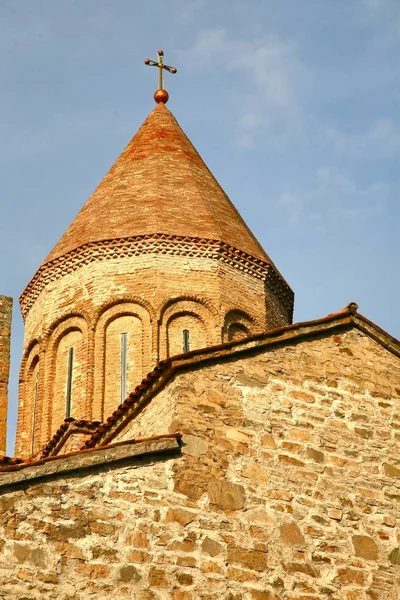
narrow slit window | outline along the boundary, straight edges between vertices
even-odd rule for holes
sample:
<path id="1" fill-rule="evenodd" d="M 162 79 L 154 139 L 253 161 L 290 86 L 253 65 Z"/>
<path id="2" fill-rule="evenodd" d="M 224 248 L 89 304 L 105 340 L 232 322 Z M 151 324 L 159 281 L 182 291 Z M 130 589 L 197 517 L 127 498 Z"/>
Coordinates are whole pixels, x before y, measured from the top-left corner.
<path id="1" fill-rule="evenodd" d="M 121 361 L 120 365 L 121 383 L 121 398 L 120 396 L 121 403 L 125 401 L 127 394 L 127 343 L 128 333 L 121 333 Z"/>
<path id="2" fill-rule="evenodd" d="M 68 363 L 67 378 L 66 401 L 66 418 L 71 416 L 72 392 L 72 383 L 73 373 L 74 351 L 74 347 L 70 347 L 68 354 Z"/>
<path id="3" fill-rule="evenodd" d="M 190 341 L 189 330 L 185 329 L 184 331 L 183 329 L 183 352 L 189 352 L 190 350 Z"/>
<path id="4" fill-rule="evenodd" d="M 35 438 L 36 415 L 38 396 L 38 388 L 39 376 L 39 372 L 37 372 L 35 378 L 34 397 L 32 415 L 32 423 L 31 450 L 31 454 L 34 454 Z"/>

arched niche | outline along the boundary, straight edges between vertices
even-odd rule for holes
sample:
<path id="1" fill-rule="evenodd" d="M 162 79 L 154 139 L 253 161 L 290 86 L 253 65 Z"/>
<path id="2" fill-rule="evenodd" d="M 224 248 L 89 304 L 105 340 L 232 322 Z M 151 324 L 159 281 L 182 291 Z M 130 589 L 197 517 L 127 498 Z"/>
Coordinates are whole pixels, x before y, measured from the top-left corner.
<path id="1" fill-rule="evenodd" d="M 254 333 L 254 319 L 248 314 L 240 310 L 231 310 L 226 315 L 224 320 L 223 335 L 224 342 L 238 341 Z"/>
<path id="2" fill-rule="evenodd" d="M 209 307 L 199 301 L 193 300 L 179 299 L 169 303 L 167 307 L 163 310 L 160 322 L 160 359 L 188 351 L 206 347 L 215 344 L 219 342 L 218 333 L 217 319 Z"/>
<path id="3" fill-rule="evenodd" d="M 167 348 L 168 356 L 179 354 L 207 346 L 207 334 L 205 325 L 201 318 L 192 313 L 182 312 L 171 317 L 167 323 Z"/>
<path id="4" fill-rule="evenodd" d="M 104 309 L 97 322 L 95 330 L 95 358 L 93 418 L 105 420 L 140 382 L 151 367 L 151 357 L 152 325 L 149 313 L 145 307 L 133 302 L 120 302 Z"/>
<path id="5" fill-rule="evenodd" d="M 78 329 L 74 329 L 65 333 L 60 339 L 57 347 L 55 365 L 55 375 L 53 389 L 53 404 L 52 433 L 53 435 L 65 417 L 69 417 L 82 418 L 85 414 L 85 408 L 86 366 L 84 358 L 83 337 L 82 331 Z"/>
<path id="6" fill-rule="evenodd" d="M 78 418 L 88 418 L 87 391 L 87 377 L 90 366 L 88 355 L 88 329 L 86 320 L 82 317 L 77 315 L 67 317 L 50 330 L 47 335 L 45 396 L 43 408 L 42 440 L 44 444 L 57 430 L 67 416 Z"/>
<path id="7" fill-rule="evenodd" d="M 36 339 L 28 347 L 22 362 L 21 369 L 21 384 L 19 406 L 17 445 L 16 451 L 28 455 L 32 455 L 37 441 L 37 436 L 36 431 L 40 420 L 40 416 L 38 411 L 39 405 L 39 384 L 40 362 L 40 345 Z"/>

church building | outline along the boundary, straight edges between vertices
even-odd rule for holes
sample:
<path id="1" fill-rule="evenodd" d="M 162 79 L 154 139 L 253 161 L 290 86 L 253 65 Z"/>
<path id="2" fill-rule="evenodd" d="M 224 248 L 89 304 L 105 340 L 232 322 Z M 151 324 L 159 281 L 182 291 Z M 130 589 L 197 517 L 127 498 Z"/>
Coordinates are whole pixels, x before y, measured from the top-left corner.
<path id="1" fill-rule="evenodd" d="M 354 301 L 336 313 L 312 321 L 293 324 L 294 294 L 281 273 L 251 232 L 166 105 L 163 71 L 177 72 L 164 64 L 161 50 L 156 61 L 145 61 L 159 69 L 157 104 L 24 289 L 19 301 L 26 331 L 20 371 L 17 437 L 14 458 L 5 457 L 11 299 L 0 295 L 0 599 L 114 600 L 396 600 L 400 593 L 400 342 L 360 314 Z"/>

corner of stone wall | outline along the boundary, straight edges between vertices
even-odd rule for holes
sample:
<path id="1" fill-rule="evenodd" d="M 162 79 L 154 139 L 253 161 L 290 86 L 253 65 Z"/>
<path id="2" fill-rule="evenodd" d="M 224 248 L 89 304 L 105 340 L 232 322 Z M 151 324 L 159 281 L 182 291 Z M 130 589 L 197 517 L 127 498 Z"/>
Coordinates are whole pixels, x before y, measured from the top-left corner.
<path id="1" fill-rule="evenodd" d="M 0 295 L 0 457 L 5 455 L 6 449 L 7 416 L 8 396 L 8 386 L 10 362 L 10 349 L 11 327 L 12 305 L 13 300 L 9 297 Z"/>

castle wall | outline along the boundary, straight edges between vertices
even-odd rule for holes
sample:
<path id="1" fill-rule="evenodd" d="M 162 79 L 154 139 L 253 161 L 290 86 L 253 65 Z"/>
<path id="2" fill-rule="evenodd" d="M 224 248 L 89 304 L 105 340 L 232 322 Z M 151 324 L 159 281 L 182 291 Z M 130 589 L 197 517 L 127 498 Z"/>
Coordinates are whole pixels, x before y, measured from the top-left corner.
<path id="1" fill-rule="evenodd" d="M 4 296 L 0 296 L 0 457 L 5 455 L 6 449 L 7 412 L 8 400 L 8 386 L 10 362 L 10 341 L 11 327 L 12 305 L 12 298 Z"/>

